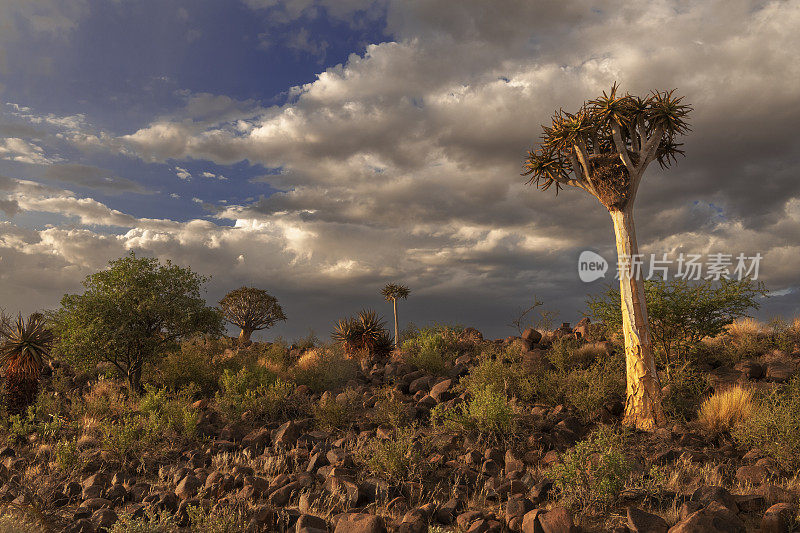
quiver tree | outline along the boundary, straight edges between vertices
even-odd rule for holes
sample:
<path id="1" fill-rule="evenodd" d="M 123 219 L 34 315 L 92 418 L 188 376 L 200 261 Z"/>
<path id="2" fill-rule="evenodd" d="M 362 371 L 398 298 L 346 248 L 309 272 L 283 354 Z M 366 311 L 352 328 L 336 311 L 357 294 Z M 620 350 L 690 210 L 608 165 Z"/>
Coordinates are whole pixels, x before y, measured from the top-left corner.
<path id="1" fill-rule="evenodd" d="M 398 284 L 390 283 L 383 287 L 381 293 L 387 301 L 391 301 L 393 304 L 394 318 L 394 331 L 395 329 L 394 342 L 395 348 L 399 350 L 399 329 L 397 305 L 397 299 L 407 299 L 410 293 L 410 289 L 406 286 Z"/>
<path id="2" fill-rule="evenodd" d="M 45 326 L 43 314 L 33 313 L 25 323 L 20 313 L 14 323 L 4 316 L 0 316 L 0 364 L 4 368 L 7 412 L 11 415 L 23 413 L 28 406 L 34 402 L 38 393 L 40 375 L 45 359 L 49 356 L 54 337 L 53 333 Z"/>
<path id="3" fill-rule="evenodd" d="M 638 253 L 633 214 L 633 207 L 642 176 L 650 163 L 657 160 L 662 168 L 668 168 L 683 151 L 674 139 L 690 130 L 685 119 L 692 108 L 681 103 L 683 97 L 676 97 L 673 91 L 654 91 L 646 98 L 629 95 L 618 96 L 615 83 L 609 93 L 587 102 L 574 114 L 561 110 L 554 114 L 551 125 L 545 127 L 540 146 L 528 152 L 523 175 L 531 176 L 529 182 L 544 190 L 555 185 L 556 194 L 565 184 L 582 189 L 598 199 L 609 211 L 614 227 L 618 259 L 627 377 L 627 398 L 624 423 L 643 429 L 650 429 L 665 424 L 665 419 L 661 405 L 661 389 L 656 369 L 648 320 L 643 281 L 640 272 L 632 271 L 632 260 Z"/>
<path id="4" fill-rule="evenodd" d="M 267 291 L 255 288 L 243 286 L 228 293 L 219 303 L 220 310 L 227 321 L 240 328 L 239 342 L 243 345 L 248 343 L 253 332 L 270 328 L 278 321 L 285 321 L 286 317 L 276 298 L 270 295 Z"/>

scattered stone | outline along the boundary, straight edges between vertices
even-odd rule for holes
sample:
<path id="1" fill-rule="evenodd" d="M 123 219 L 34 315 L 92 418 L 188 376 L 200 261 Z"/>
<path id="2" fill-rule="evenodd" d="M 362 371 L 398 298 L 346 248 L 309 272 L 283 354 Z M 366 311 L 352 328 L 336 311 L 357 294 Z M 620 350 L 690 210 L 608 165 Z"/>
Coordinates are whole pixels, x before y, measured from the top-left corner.
<path id="1" fill-rule="evenodd" d="M 667 533 L 669 529 L 669 525 L 664 519 L 657 515 L 649 513 L 634 507 L 629 507 L 627 511 L 627 525 L 631 533 Z"/>
<path id="2" fill-rule="evenodd" d="M 355 513 L 350 513 L 338 516 L 334 533 L 386 533 L 386 529 L 382 518 L 378 516 L 374 515 Z"/>

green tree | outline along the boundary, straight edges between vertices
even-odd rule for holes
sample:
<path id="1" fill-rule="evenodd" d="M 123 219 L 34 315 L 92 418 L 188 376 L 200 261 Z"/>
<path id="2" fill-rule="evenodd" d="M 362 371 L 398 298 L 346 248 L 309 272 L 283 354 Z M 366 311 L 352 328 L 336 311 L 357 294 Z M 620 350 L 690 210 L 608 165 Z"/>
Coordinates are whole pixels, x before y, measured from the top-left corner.
<path id="1" fill-rule="evenodd" d="M 219 302 L 224 319 L 240 328 L 239 342 L 243 345 L 248 343 L 253 332 L 269 328 L 279 321 L 285 321 L 286 317 L 276 298 L 270 295 L 267 291 L 255 288 L 243 286 L 230 292 Z"/>
<path id="2" fill-rule="evenodd" d="M 53 340 L 53 333 L 45 327 L 43 314 L 37 313 L 30 315 L 26 324 L 20 313 L 14 323 L 0 313 L 0 364 L 4 368 L 5 378 L 6 405 L 9 414 L 20 414 L 35 400 L 38 392 L 40 373 L 46 357 L 48 357 Z"/>
<path id="3" fill-rule="evenodd" d="M 739 318 L 745 317 L 749 311 L 761 307 L 758 299 L 768 293 L 763 285 L 748 278 L 738 280 L 721 278 L 716 284 L 712 279 L 695 282 L 681 278 L 667 279 L 645 280 L 644 287 L 652 336 L 667 362 L 671 363 L 705 337 L 715 336 L 723 332 L 726 326 Z M 595 318 L 605 323 L 611 331 L 622 331 L 622 314 L 619 305 L 620 293 L 611 285 L 606 292 L 589 298 L 587 304 Z"/>
<path id="4" fill-rule="evenodd" d="M 146 364 L 153 363 L 178 347 L 181 340 L 197 333 L 219 335 L 222 331 L 222 318 L 217 310 L 207 306 L 200 293 L 208 278 L 199 275 L 188 268 L 182 268 L 167 261 L 166 265 L 153 258 L 141 258 L 132 253 L 126 257 L 111 261 L 108 269 L 88 276 L 83 283 L 85 290 L 83 294 L 65 295 L 61 301 L 61 308 L 53 314 L 52 319 L 58 340 L 56 345 L 58 352 L 75 362 L 95 363 L 104 361 L 113 364 L 127 379 L 131 389 L 138 392 L 141 388 L 142 372 Z"/>
<path id="5" fill-rule="evenodd" d="M 643 429 L 652 429 L 667 423 L 661 405 L 661 388 L 656 370 L 642 278 L 632 274 L 631 258 L 638 254 L 633 212 L 634 203 L 643 174 L 651 162 L 656 161 L 663 167 L 668 167 L 682 151 L 674 139 L 690 130 L 685 119 L 691 110 L 673 91 L 654 91 L 646 98 L 631 95 L 619 96 L 616 83 L 608 93 L 586 103 L 574 115 L 560 110 L 553 116 L 551 125 L 545 127 L 540 146 L 528 152 L 523 174 L 531 176 L 529 182 L 545 190 L 555 184 L 556 194 L 565 184 L 582 189 L 592 195 L 609 211 L 613 224 L 620 269 L 620 289 L 627 375 L 627 395 L 625 423 Z"/>
<path id="6" fill-rule="evenodd" d="M 399 349 L 400 345 L 399 338 L 399 329 L 398 322 L 397 301 L 399 299 L 407 299 L 410 293 L 410 289 L 406 286 L 398 284 L 390 283 L 383 287 L 381 293 L 387 301 L 391 301 L 393 303 L 395 336 L 394 340 L 395 348 Z"/>

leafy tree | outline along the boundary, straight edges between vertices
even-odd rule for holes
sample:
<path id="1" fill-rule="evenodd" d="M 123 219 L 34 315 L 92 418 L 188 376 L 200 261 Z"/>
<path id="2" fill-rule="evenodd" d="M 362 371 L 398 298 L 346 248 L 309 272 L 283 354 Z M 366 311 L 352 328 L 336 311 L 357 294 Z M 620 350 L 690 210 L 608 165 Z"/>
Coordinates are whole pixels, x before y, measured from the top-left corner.
<path id="1" fill-rule="evenodd" d="M 721 278 L 717 284 L 712 280 L 696 282 L 680 278 L 670 280 L 658 279 L 644 281 L 644 291 L 646 299 L 652 336 L 669 364 L 705 337 L 715 336 L 723 332 L 725 327 L 737 319 L 747 316 L 748 310 L 760 308 L 758 298 L 767 292 L 762 283 L 757 283 L 748 278 L 737 280 Z M 613 331 L 622 331 L 623 326 L 621 309 L 617 303 L 620 299 L 619 291 L 612 286 L 605 293 L 590 297 L 587 303 L 594 316 L 603 322 Z"/>
<path id="2" fill-rule="evenodd" d="M 407 299 L 410 293 L 410 289 L 406 286 L 398 284 L 390 283 L 383 287 L 381 293 L 387 301 L 392 301 L 393 305 L 395 337 L 394 342 L 396 350 L 400 348 L 399 337 L 398 315 L 397 308 L 397 299 Z"/>
<path id="3" fill-rule="evenodd" d="M 638 252 L 633 213 L 633 207 L 642 176 L 651 162 L 656 161 L 663 167 L 669 167 L 683 151 L 674 139 L 690 130 L 685 119 L 691 110 L 673 91 L 654 91 L 647 97 L 617 94 L 618 86 L 614 84 L 609 93 L 587 102 L 574 114 L 560 110 L 554 114 L 551 126 L 544 126 L 540 146 L 528 152 L 523 174 L 531 176 L 529 182 L 544 190 L 555 184 L 556 194 L 565 184 L 582 189 L 598 199 L 608 210 L 613 221 L 620 271 L 620 292 L 627 372 L 627 395 L 625 423 L 644 429 L 650 429 L 667 423 L 661 405 L 661 389 L 655 366 L 642 278 L 632 274 L 631 260 Z"/>
<path id="4" fill-rule="evenodd" d="M 228 293 L 219 303 L 224 318 L 241 329 L 239 340 L 240 344 L 248 343 L 253 332 L 269 328 L 279 321 L 285 321 L 286 317 L 276 298 L 270 295 L 267 291 L 255 288 L 243 286 Z"/>
<path id="5" fill-rule="evenodd" d="M 109 269 L 87 276 L 83 283 L 85 290 L 83 294 L 65 295 L 61 301 L 61 308 L 52 315 L 58 339 L 57 350 L 72 360 L 93 363 L 104 361 L 113 364 L 127 379 L 132 390 L 140 392 L 143 367 L 179 347 L 179 341 L 197 333 L 222 334 L 222 319 L 218 311 L 208 306 L 200 294 L 201 287 L 208 280 L 189 269 L 177 266 L 168 261 L 165 265 L 153 258 L 140 258 L 133 253 L 126 257 L 111 261 Z"/>
<path id="6" fill-rule="evenodd" d="M 53 340 L 53 333 L 45 327 L 43 314 L 33 313 L 25 323 L 20 313 L 14 323 L 5 316 L 0 316 L 0 365 L 4 366 L 7 410 L 9 414 L 20 414 L 35 400 L 38 393 L 39 377 L 45 358 L 48 357 Z"/>

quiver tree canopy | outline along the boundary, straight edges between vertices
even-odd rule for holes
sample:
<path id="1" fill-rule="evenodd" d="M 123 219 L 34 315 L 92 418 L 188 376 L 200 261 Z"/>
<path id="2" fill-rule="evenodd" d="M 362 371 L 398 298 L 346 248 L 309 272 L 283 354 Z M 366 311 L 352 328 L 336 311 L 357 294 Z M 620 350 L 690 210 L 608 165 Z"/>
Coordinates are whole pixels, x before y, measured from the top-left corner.
<path id="1" fill-rule="evenodd" d="M 691 110 L 674 91 L 654 91 L 646 98 L 630 95 L 618 96 L 616 83 L 607 94 L 587 102 L 575 113 L 568 113 L 561 109 L 553 115 L 551 125 L 544 125 L 541 146 L 528 152 L 523 174 L 531 177 L 528 181 L 545 191 L 555 184 L 556 194 L 565 185 L 582 188 L 597 198 L 607 209 L 624 209 L 635 197 L 643 172 L 652 161 L 656 160 L 662 168 L 667 168 L 684 152 L 675 138 L 691 131 L 685 118 Z"/>
<path id="2" fill-rule="evenodd" d="M 228 293 L 219 303 L 221 312 L 227 321 L 241 328 L 240 338 L 241 342 L 248 342 L 252 332 L 269 328 L 279 321 L 285 321 L 286 317 L 276 298 L 270 295 L 267 291 L 251 287 L 244 286 Z"/>

